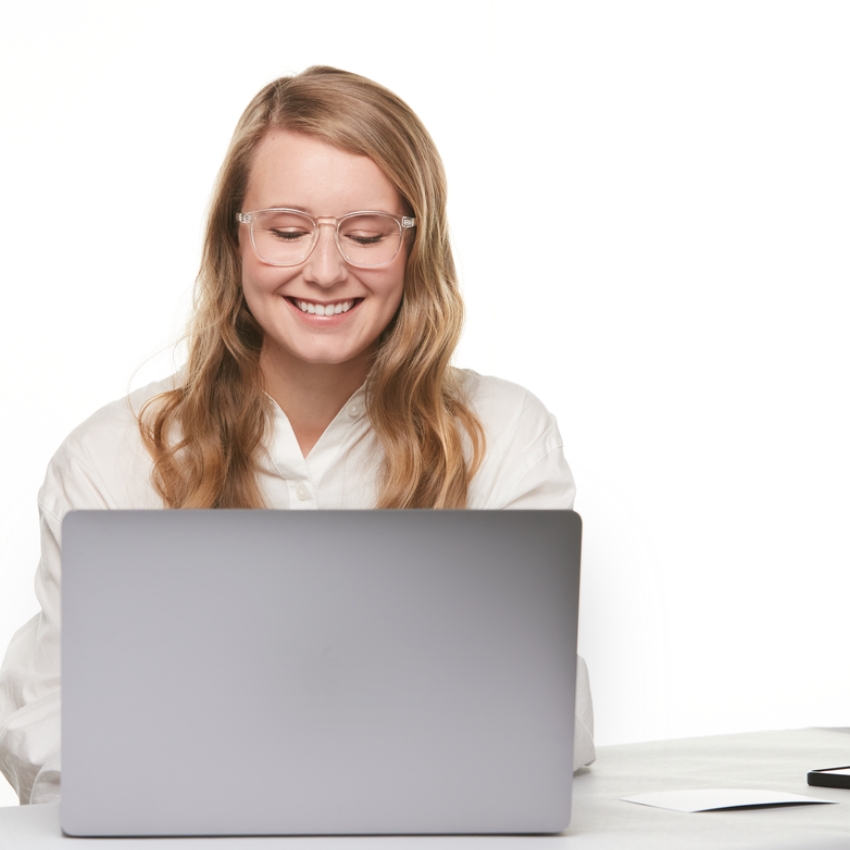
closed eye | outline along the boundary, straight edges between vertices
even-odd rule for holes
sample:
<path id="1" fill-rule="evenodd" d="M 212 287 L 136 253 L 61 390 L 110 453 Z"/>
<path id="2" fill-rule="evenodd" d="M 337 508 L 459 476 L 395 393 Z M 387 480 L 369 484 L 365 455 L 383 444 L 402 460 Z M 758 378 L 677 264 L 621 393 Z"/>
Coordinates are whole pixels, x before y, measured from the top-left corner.
<path id="1" fill-rule="evenodd" d="M 357 244 L 358 245 L 365 246 L 377 244 L 386 238 L 385 234 L 373 234 L 375 235 L 365 234 L 348 233 L 344 235 L 346 239 Z"/>
<path id="2" fill-rule="evenodd" d="M 271 228 L 266 231 L 276 239 L 285 242 L 294 242 L 304 238 L 309 238 L 311 234 L 303 230 L 291 229 L 277 229 Z"/>

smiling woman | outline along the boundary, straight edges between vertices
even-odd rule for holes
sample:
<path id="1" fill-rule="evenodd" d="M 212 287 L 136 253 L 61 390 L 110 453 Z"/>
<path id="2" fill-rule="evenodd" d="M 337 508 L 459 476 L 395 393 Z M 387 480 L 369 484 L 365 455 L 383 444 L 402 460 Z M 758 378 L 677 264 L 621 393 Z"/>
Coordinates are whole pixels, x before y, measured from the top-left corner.
<path id="1" fill-rule="evenodd" d="M 267 391 L 287 412 L 303 452 L 307 455 L 336 412 L 345 400 L 363 384 L 371 366 L 380 336 L 398 312 L 403 292 L 405 267 L 411 239 L 402 250 L 405 233 L 412 233 L 412 228 L 402 228 L 404 200 L 375 162 L 303 134 L 279 131 L 268 133 L 255 153 L 243 206 L 255 211 L 239 235 L 243 293 L 248 308 L 263 330 L 263 346 L 259 360 Z M 328 405 L 323 412 L 315 407 L 315 387 L 326 384 Z M 321 217 L 314 225 L 308 211 L 321 211 Z M 296 396 L 304 402 L 297 411 L 292 408 Z M 351 210 L 375 211 L 352 215 Z"/>
<path id="2" fill-rule="evenodd" d="M 227 508 L 327 509 L 334 508 L 572 508 L 575 489 L 555 420 L 537 399 L 517 385 L 453 368 L 449 363 L 461 330 L 462 309 L 448 235 L 444 170 L 430 136 L 409 107 L 387 89 L 361 77 L 324 66 L 269 84 L 251 102 L 239 122 L 220 173 L 207 228 L 186 366 L 176 375 L 101 409 L 69 435 L 51 462 L 39 498 L 43 550 L 35 584 L 43 610 L 14 636 L 0 675 L 0 766 L 24 802 L 44 802 L 59 796 L 59 722 L 60 546 L 62 518 L 72 509 Z M 575 767 L 593 761 L 592 714 L 585 667 L 578 665 Z"/>
<path id="3" fill-rule="evenodd" d="M 219 178 L 207 229 L 187 371 L 183 384 L 152 400 L 142 413 L 143 436 L 154 461 L 154 481 L 170 507 L 259 507 L 268 503 L 254 468 L 269 419 L 269 395 L 283 412 L 303 455 L 310 455 L 350 397 L 358 390 L 383 457 L 377 477 L 367 488 L 379 508 L 465 507 L 472 479 L 484 456 L 485 433 L 462 385 L 468 379 L 448 363 L 461 331 L 462 312 L 445 216 L 446 185 L 442 164 L 429 134 L 408 106 L 385 88 L 356 75 L 324 67 L 272 82 L 254 98 L 239 121 Z M 372 241 L 375 233 L 351 231 L 351 212 L 381 213 L 383 228 L 392 217 L 399 248 L 384 262 L 364 261 L 363 236 Z M 290 216 L 300 212 L 300 232 Z"/>

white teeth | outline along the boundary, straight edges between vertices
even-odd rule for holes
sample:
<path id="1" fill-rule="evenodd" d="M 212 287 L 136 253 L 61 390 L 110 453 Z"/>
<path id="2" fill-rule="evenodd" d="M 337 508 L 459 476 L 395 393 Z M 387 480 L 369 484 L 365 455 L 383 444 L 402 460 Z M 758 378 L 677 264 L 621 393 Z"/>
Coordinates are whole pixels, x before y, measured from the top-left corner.
<path id="1" fill-rule="evenodd" d="M 296 300 L 294 304 L 303 312 L 321 316 L 332 315 L 347 312 L 353 307 L 353 300 L 325 305 L 304 301 Z"/>

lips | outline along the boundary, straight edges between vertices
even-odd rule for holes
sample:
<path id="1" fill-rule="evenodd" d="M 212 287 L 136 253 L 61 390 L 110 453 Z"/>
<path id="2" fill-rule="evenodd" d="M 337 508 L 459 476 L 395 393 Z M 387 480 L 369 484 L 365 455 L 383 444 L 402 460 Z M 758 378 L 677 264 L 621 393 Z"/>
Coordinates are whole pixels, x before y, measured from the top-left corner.
<path id="1" fill-rule="evenodd" d="M 351 299 L 342 301 L 327 303 L 322 303 L 298 299 L 289 297 L 288 300 L 303 313 L 320 316 L 331 316 L 346 313 L 362 300 L 362 298 Z"/>

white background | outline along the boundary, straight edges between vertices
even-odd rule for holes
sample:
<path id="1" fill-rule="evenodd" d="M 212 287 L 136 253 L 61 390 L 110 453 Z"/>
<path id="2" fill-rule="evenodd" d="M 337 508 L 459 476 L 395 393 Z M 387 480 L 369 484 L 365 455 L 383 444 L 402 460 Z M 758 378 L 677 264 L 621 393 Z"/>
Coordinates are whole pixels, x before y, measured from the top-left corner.
<path id="1" fill-rule="evenodd" d="M 445 158 L 451 191 L 450 212 L 469 318 L 457 363 L 526 384 L 557 414 L 578 486 L 577 506 L 586 523 L 580 644 L 591 670 L 599 743 L 814 725 L 849 725 L 850 683 L 846 668 L 850 443 L 848 404 L 848 225 L 850 221 L 850 5 L 840 2 L 400 2 L 71 2 L 0 5 L 0 253 L 2 257 L 0 563 L 0 645 L 37 609 L 31 583 L 38 556 L 36 496 L 46 464 L 65 433 L 105 402 L 173 369 L 168 347 L 179 335 L 188 309 L 206 203 L 233 126 L 250 97 L 272 78 L 323 62 L 366 74 L 400 93 L 424 119 Z"/>

